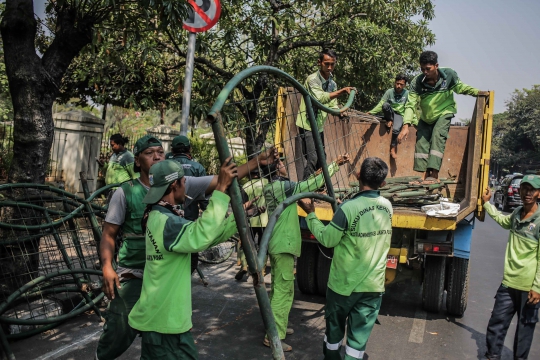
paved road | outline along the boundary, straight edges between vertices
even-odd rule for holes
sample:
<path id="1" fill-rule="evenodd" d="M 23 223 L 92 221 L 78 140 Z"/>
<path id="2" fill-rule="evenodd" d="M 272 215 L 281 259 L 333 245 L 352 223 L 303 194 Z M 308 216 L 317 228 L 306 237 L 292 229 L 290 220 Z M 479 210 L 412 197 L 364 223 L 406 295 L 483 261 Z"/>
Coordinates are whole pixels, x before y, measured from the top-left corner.
<path id="1" fill-rule="evenodd" d="M 489 217 L 485 223 L 477 222 L 473 237 L 471 261 L 471 283 L 468 308 L 463 318 L 447 317 L 442 310 L 439 314 L 426 313 L 420 309 L 420 283 L 413 273 L 402 273 L 402 280 L 389 286 L 384 296 L 379 318 L 381 325 L 376 325 L 367 348 L 366 360 L 391 359 L 483 359 L 485 330 L 494 301 L 494 295 L 502 278 L 504 254 L 508 232 L 502 229 Z M 233 277 L 237 269 L 233 260 L 219 266 L 210 267 L 205 270 L 211 284 L 206 288 L 201 285 L 197 278 L 193 277 L 193 333 L 202 360 L 219 359 L 271 359 L 270 351 L 261 344 L 264 331 L 250 279 L 243 282 L 236 282 Z M 92 359 L 101 328 L 94 316 L 84 316 L 63 325 L 57 330 L 12 344 L 18 359 L 74 359 L 78 360 Z M 290 320 L 296 332 L 286 340 L 295 350 L 287 355 L 287 359 L 321 359 L 324 319 L 323 314 L 324 298 L 304 295 L 297 291 Z M 515 319 L 505 343 L 503 359 L 512 359 L 512 344 L 515 325 Z M 540 331 L 537 326 L 534 342 L 529 359 L 540 359 Z M 122 356 L 121 360 L 138 358 L 140 351 L 140 340 L 136 340 L 133 346 Z"/>

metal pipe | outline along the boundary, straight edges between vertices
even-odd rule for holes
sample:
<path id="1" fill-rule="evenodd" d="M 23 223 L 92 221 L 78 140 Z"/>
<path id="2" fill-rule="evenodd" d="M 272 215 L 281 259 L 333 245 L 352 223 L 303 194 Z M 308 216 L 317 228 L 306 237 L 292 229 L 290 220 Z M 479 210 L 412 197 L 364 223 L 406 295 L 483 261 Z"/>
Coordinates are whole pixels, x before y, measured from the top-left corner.
<path id="1" fill-rule="evenodd" d="M 236 75 L 227 83 L 218 96 L 208 115 L 211 118 L 217 118 L 220 112 L 232 91 L 245 79 L 257 73 L 268 73 L 276 75 L 285 79 L 289 82 L 304 96 L 309 96 L 311 100 L 312 105 L 325 112 L 334 115 L 339 115 L 350 107 L 353 103 L 356 92 L 356 90 L 351 90 L 348 100 L 345 106 L 337 110 L 335 109 L 329 108 L 322 104 L 309 93 L 297 80 L 287 73 L 272 66 L 260 65 L 247 68 Z"/>
<path id="2" fill-rule="evenodd" d="M 304 100 L 306 105 L 306 109 L 313 134 L 313 137 L 317 154 L 321 163 L 326 165 L 326 156 L 318 128 L 318 127 L 311 103 L 311 96 L 304 96 Z M 326 186 L 328 194 L 331 198 L 335 198 L 334 188 L 331 185 L 331 177 L 328 170 L 328 166 L 322 166 L 322 171 Z M 336 201 L 332 203 L 332 208 L 334 212 L 337 210 L 337 206 Z"/>
<path id="3" fill-rule="evenodd" d="M 182 100 L 181 123 L 180 135 L 186 136 L 188 131 L 190 107 L 191 94 L 192 84 L 194 69 L 194 57 L 196 42 L 196 33 L 190 32 L 188 36 L 188 42 L 186 58 L 186 71 L 183 91 Z"/>
<path id="4" fill-rule="evenodd" d="M 236 224 L 248 265 L 250 273 L 253 279 L 253 284 L 264 324 L 269 340 L 274 360 L 285 360 L 282 348 L 267 292 L 262 273 L 262 268 L 258 265 L 257 258 L 257 252 L 251 237 L 251 233 L 248 229 L 248 225 L 243 206 L 238 180 L 235 178 L 228 191 L 231 198 L 231 204 Z M 213 116 L 209 116 L 207 120 L 212 124 L 216 145 L 221 162 L 224 162 L 231 154 L 228 146 L 223 124 L 218 112 Z"/>

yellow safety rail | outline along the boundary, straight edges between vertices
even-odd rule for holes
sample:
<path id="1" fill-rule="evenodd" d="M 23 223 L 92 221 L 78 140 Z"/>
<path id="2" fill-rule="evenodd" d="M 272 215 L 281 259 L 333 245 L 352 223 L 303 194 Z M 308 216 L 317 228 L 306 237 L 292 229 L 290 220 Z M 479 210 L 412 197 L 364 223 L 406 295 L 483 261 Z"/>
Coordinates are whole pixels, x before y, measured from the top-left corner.
<path id="1" fill-rule="evenodd" d="M 485 214 L 482 203 L 482 194 L 483 192 L 489 184 L 489 170 L 492 136 L 493 117 L 494 99 L 494 91 L 490 91 L 484 109 L 483 125 L 482 144 L 482 153 L 480 165 L 480 181 L 478 189 L 477 209 L 475 214 L 478 219 L 482 221 L 484 220 Z"/>

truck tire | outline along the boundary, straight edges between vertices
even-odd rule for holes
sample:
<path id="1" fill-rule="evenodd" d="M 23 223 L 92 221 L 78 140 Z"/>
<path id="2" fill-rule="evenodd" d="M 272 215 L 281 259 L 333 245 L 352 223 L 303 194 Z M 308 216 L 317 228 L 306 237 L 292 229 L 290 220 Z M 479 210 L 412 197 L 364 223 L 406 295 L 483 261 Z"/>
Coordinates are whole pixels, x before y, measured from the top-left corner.
<path id="1" fill-rule="evenodd" d="M 327 287 L 329 276 L 330 268 L 332 260 L 333 252 L 332 250 L 319 245 L 318 254 L 317 269 L 317 293 L 321 296 L 326 296 Z"/>
<path id="2" fill-rule="evenodd" d="M 422 303 L 424 310 L 431 312 L 439 312 L 442 302 L 444 291 L 446 266 L 446 257 L 440 256 L 426 256 L 424 268 Z"/>
<path id="3" fill-rule="evenodd" d="M 468 297 L 469 277 L 469 260 L 461 258 L 454 257 L 451 261 L 449 268 L 447 296 L 446 303 L 447 311 L 449 314 L 461 317 L 466 310 Z"/>
<path id="4" fill-rule="evenodd" d="M 317 293 L 317 280 L 316 276 L 317 270 L 317 260 L 319 251 L 316 243 L 302 241 L 301 256 L 297 260 L 297 281 L 300 291 L 305 294 L 313 294 Z"/>

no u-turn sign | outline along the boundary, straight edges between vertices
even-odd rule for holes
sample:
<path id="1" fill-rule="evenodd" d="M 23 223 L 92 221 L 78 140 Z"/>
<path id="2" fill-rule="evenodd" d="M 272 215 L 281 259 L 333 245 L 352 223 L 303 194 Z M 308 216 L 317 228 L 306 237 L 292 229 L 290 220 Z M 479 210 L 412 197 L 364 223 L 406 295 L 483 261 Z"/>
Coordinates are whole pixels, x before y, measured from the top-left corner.
<path id="1" fill-rule="evenodd" d="M 188 2 L 191 6 L 188 18 L 184 21 L 183 28 L 191 32 L 203 32 L 209 30 L 218 22 L 221 11 L 220 0 L 188 0 Z"/>

